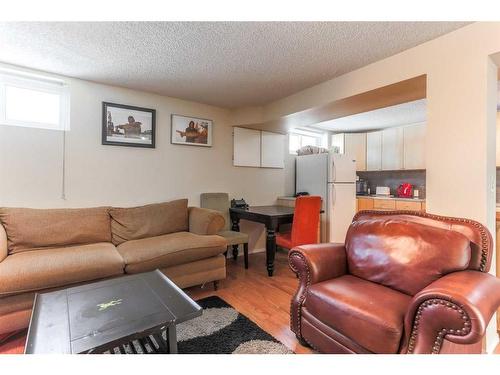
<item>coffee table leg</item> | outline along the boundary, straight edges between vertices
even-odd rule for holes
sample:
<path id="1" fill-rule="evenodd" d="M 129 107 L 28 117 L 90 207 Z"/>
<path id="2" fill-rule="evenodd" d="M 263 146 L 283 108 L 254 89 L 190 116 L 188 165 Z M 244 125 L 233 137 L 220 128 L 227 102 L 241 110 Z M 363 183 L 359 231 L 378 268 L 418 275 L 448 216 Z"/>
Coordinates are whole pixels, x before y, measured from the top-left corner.
<path id="1" fill-rule="evenodd" d="M 178 352 L 177 345 L 176 326 L 172 325 L 167 328 L 166 336 L 167 334 L 167 339 L 168 353 L 171 354 L 177 354 Z"/>

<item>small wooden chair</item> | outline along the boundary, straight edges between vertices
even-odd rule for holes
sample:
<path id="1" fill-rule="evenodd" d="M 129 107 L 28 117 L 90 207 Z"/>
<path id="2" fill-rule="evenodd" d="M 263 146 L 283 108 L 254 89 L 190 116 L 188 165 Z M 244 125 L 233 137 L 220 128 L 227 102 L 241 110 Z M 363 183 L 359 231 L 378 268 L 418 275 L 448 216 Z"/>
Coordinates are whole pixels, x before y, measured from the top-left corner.
<path id="1" fill-rule="evenodd" d="M 248 269 L 248 244 L 249 238 L 247 234 L 240 232 L 230 230 L 229 210 L 230 206 L 229 197 L 228 193 L 202 193 L 200 196 L 200 207 L 216 210 L 222 213 L 226 222 L 224 229 L 216 234 L 226 238 L 228 245 L 228 251 L 231 245 L 233 250 L 232 254 L 235 261 L 238 255 L 238 248 L 240 244 L 243 244 L 245 269 Z M 225 254 L 227 256 L 227 250 Z"/>

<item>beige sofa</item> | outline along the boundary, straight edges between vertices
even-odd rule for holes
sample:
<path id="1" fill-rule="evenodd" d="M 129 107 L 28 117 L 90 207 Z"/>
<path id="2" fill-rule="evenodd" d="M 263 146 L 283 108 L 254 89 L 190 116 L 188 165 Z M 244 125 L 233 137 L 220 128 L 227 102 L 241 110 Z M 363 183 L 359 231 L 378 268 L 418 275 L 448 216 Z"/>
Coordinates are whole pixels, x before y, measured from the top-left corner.
<path id="1" fill-rule="evenodd" d="M 226 274 L 224 253 L 227 245 L 225 239 L 215 234 L 224 227 L 224 217 L 216 211 L 187 206 L 187 198 L 182 200 L 131 208 L 118 208 L 106 207 L 75 209 L 50 209 L 0 208 L 0 334 L 17 330 L 28 326 L 34 296 L 36 292 L 54 290 L 91 281 L 159 269 L 182 288 L 224 279 Z"/>

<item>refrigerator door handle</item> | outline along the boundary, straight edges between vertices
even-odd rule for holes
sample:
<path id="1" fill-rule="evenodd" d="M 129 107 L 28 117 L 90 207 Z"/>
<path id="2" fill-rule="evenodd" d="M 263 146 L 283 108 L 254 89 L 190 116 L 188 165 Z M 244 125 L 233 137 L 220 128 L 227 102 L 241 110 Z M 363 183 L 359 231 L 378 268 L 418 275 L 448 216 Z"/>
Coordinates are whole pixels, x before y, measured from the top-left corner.
<path id="1" fill-rule="evenodd" d="M 336 181 L 336 165 L 332 159 L 331 166 L 332 175 L 331 180 L 332 182 Z"/>

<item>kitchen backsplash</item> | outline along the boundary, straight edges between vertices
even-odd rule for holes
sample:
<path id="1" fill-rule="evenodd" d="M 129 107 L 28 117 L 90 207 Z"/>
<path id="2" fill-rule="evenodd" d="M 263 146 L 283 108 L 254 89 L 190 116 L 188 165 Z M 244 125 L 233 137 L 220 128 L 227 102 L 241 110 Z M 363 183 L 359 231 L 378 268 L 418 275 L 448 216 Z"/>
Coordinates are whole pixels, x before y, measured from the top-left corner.
<path id="1" fill-rule="evenodd" d="M 399 185 L 406 182 L 412 184 L 415 189 L 419 190 L 419 198 L 425 198 L 426 174 L 426 170 L 400 170 L 398 171 L 358 171 L 357 174 L 360 178 L 365 179 L 368 183 L 368 187 L 370 188 L 371 194 L 375 194 L 376 186 L 388 186 L 392 195 L 396 195 Z M 498 192 L 500 187 L 497 184 L 497 203 L 499 199 L 499 194 Z M 499 169 L 497 169 L 497 177 L 499 174 Z"/>

